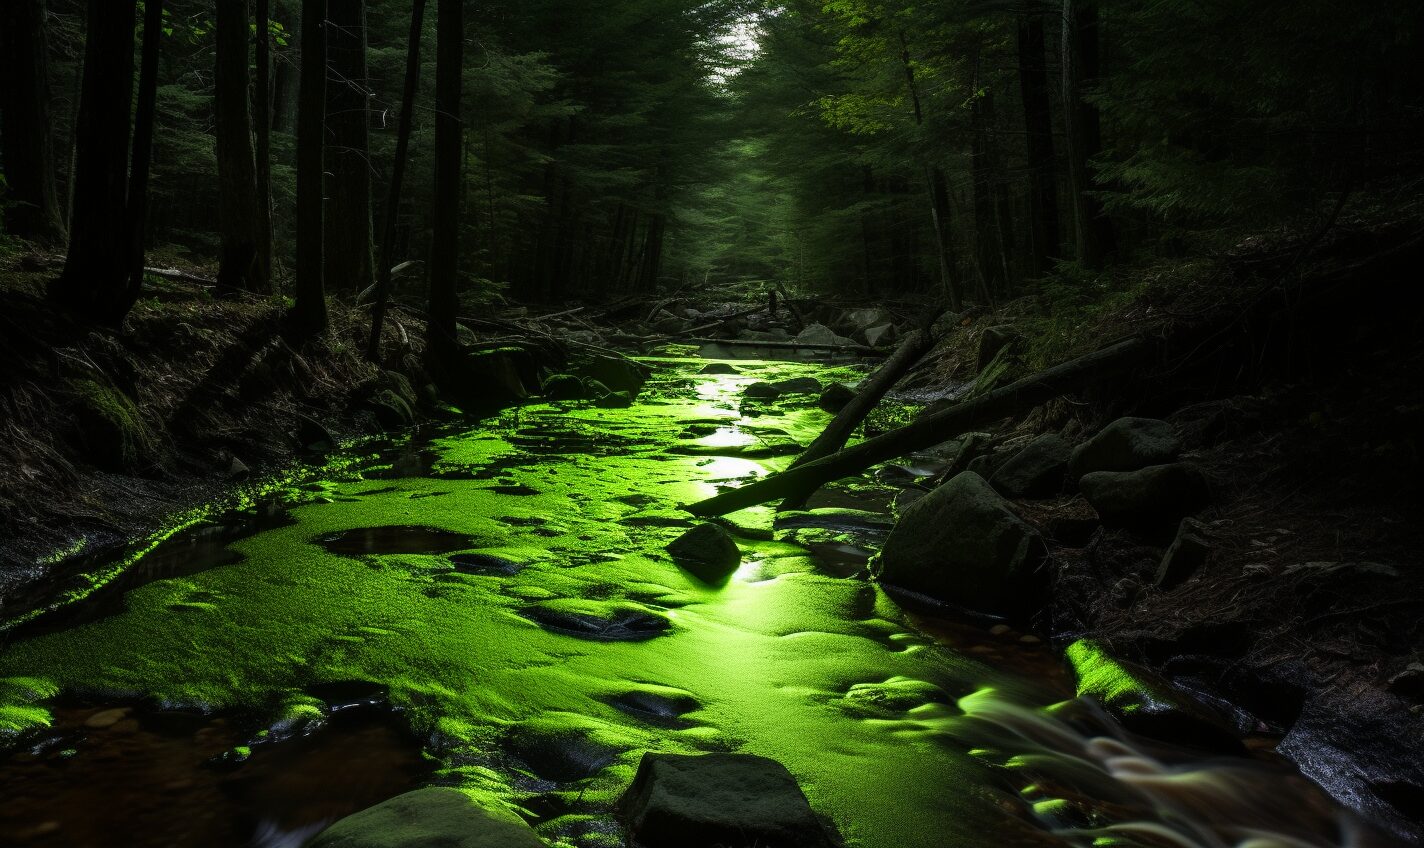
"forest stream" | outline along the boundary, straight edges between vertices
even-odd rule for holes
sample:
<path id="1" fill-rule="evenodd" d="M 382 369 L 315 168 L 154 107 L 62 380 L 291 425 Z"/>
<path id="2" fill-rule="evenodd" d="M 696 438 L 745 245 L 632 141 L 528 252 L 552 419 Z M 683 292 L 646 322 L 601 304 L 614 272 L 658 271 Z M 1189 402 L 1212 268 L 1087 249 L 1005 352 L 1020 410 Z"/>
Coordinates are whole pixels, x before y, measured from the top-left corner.
<path id="1" fill-rule="evenodd" d="M 864 565 L 888 529 L 889 488 L 868 477 L 828 495 L 843 503 L 778 516 L 769 505 L 729 516 L 744 561 L 726 585 L 707 585 L 672 563 L 665 547 L 693 524 L 678 507 L 784 467 L 830 418 L 804 393 L 761 403 L 742 397 L 754 381 L 858 380 L 857 366 L 808 361 L 735 360 L 719 374 L 686 352 L 643 360 L 656 370 L 637 404 L 627 410 L 558 403 L 519 407 L 476 427 L 352 449 L 329 464 L 322 478 L 266 489 L 241 510 L 208 516 L 98 573 L 93 593 L 0 636 L 0 711 L 30 718 L 36 729 L 0 761 L 0 844 L 22 846 L 299 846 L 333 820 L 423 784 L 460 786 L 513 805 L 551 844 L 595 847 L 625 844 L 612 808 L 646 752 L 754 752 L 785 764 L 821 816 L 852 846 L 1357 846 L 1382 843 L 1259 743 L 1251 756 L 1212 756 L 1129 736 L 1089 701 L 1077 699 L 1058 653 L 1028 635 L 910 615 L 866 577 Z M 931 454 L 893 473 L 930 474 L 939 460 Z"/>

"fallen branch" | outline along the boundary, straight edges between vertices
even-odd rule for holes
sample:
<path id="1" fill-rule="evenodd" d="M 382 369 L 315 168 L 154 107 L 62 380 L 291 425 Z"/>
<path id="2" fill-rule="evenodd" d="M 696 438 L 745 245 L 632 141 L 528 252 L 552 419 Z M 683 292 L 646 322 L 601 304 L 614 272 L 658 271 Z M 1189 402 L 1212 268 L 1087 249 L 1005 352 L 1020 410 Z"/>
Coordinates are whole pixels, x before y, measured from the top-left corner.
<path id="1" fill-rule="evenodd" d="M 1082 388 L 1092 382 L 1139 362 L 1150 348 L 1147 338 L 1135 337 L 1037 373 L 1006 386 L 868 440 L 834 454 L 683 508 L 698 516 L 720 515 L 776 499 L 804 499 L 827 482 L 860 473 L 875 464 L 947 441 L 974 428 L 1029 410 L 1047 401 Z"/>
<path id="2" fill-rule="evenodd" d="M 693 337 L 685 340 L 701 344 L 713 344 L 737 347 L 756 347 L 781 350 L 786 349 L 823 350 L 839 352 L 856 353 L 872 356 L 886 356 L 886 350 L 857 344 L 845 345 L 810 343 L 790 341 L 769 341 L 705 338 Z"/>
<path id="3" fill-rule="evenodd" d="M 934 323 L 943 309 L 934 310 L 920 322 L 920 326 L 909 334 L 891 357 L 883 363 L 877 371 L 860 384 L 853 399 L 840 410 L 822 433 L 790 467 L 794 468 L 825 457 L 843 448 L 855 429 L 902 377 L 934 347 L 938 340 L 933 331 Z M 784 504 L 788 508 L 800 504 Z"/>
<path id="4" fill-rule="evenodd" d="M 143 272 L 151 275 L 170 280 L 209 287 L 215 287 L 218 282 L 214 279 L 204 277 L 175 269 L 167 269 L 151 267 L 144 267 Z"/>

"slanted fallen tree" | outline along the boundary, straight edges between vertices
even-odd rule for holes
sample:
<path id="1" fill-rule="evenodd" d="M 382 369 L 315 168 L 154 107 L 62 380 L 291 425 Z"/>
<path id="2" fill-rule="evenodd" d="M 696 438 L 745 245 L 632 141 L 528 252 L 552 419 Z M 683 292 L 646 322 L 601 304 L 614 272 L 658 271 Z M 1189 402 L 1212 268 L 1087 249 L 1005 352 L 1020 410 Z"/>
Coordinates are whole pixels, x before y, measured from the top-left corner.
<path id="1" fill-rule="evenodd" d="M 1063 363 L 863 442 L 748 485 L 684 507 L 687 511 L 699 516 L 717 516 L 776 499 L 801 501 L 830 481 L 858 474 L 878 463 L 945 442 L 968 431 L 1029 410 L 1045 402 L 1080 389 L 1139 363 L 1152 352 L 1156 342 L 1146 337 L 1132 337 L 1073 360 Z"/>

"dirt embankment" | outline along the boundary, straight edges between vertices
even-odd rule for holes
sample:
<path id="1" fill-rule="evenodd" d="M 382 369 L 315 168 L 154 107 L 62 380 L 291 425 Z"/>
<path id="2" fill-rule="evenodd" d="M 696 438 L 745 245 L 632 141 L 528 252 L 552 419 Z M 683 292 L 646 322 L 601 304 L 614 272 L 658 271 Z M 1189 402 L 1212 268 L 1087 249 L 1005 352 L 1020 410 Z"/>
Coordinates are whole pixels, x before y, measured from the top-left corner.
<path id="1" fill-rule="evenodd" d="M 0 273 L 0 429 L 0 607 L 8 613 L 22 608 L 27 591 L 38 591 L 50 563 L 108 550 L 159 529 L 172 513 L 209 501 L 237 483 L 304 458 L 316 461 L 339 441 L 409 424 L 422 401 L 419 335 L 388 324 L 388 360 L 377 366 L 361 357 L 368 318 L 361 312 L 335 307 L 331 334 L 306 344 L 289 342 L 283 330 L 284 304 L 276 298 L 215 299 L 209 291 L 190 285 L 152 285 L 119 332 L 77 324 L 51 310 L 40 297 L 47 271 L 24 271 L 16 265 Z"/>
<path id="2" fill-rule="evenodd" d="M 1038 622 L 1059 641 L 1092 637 L 1116 655 L 1158 670 L 1179 689 L 1214 707 L 1241 732 L 1260 734 L 1348 805 L 1408 833 L 1424 804 L 1424 649 L 1424 494 L 1420 436 L 1424 429 L 1424 320 L 1409 304 L 1419 256 L 1417 226 L 1341 226 L 1317 243 L 1249 244 L 1237 253 L 1167 271 L 1115 307 L 1082 311 L 1075 319 L 1046 314 L 1035 301 L 1019 301 L 961 328 L 942 347 L 921 379 L 1003 382 L 1121 336 L 1145 332 L 1164 339 L 1201 326 L 1187 357 L 1149 362 L 1078 397 L 1051 403 L 969 443 L 986 477 L 1045 432 L 1077 445 L 1123 415 L 1166 420 L 1182 444 L 1181 459 L 1204 473 L 1211 497 L 1179 530 L 1155 535 L 1101 527 L 1072 480 L 1061 496 L 1016 501 L 1015 508 L 1043 532 L 1053 553 L 1052 600 Z M 1198 555 L 1180 560 L 1166 580 L 1162 566 L 1170 546 L 1187 533 Z M 1247 316 L 1269 286 L 1293 280 L 1267 317 Z"/>

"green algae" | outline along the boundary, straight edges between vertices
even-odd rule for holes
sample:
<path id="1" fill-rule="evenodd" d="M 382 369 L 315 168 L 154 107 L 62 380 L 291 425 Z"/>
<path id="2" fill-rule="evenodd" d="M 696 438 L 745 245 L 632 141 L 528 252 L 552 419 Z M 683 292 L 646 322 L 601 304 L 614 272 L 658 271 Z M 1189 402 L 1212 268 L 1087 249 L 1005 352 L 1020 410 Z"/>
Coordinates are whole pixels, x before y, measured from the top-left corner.
<path id="1" fill-rule="evenodd" d="M 707 420 L 730 433 L 769 421 L 741 414 L 739 391 L 749 381 L 796 376 L 805 366 L 740 362 L 742 375 L 689 376 L 690 363 L 663 363 L 645 390 L 667 402 L 616 410 L 554 404 L 533 405 L 500 419 L 492 431 L 446 436 L 426 446 L 435 456 L 429 475 L 380 460 L 294 493 L 290 523 L 231 543 L 237 561 L 201 573 L 153 581 L 126 593 L 123 612 L 66 630 L 16 641 L 0 657 L 0 674 L 39 678 L 55 690 L 98 699 L 151 698 L 166 705 L 250 711 L 275 724 L 298 717 L 317 722 L 322 710 L 306 693 L 344 681 L 375 681 L 445 766 L 441 777 L 520 806 L 557 796 L 561 813 L 542 816 L 541 833 L 587 847 L 581 823 L 605 813 L 630 780 L 643 753 L 743 750 L 779 759 L 797 776 L 817 809 L 832 816 L 853 845 L 924 845 L 931 837 L 969 845 L 1003 816 L 982 763 L 969 755 L 984 721 L 951 702 L 979 691 L 995 675 L 911 632 L 877 586 L 825 575 L 798 544 L 743 537 L 744 564 L 724 587 L 710 587 L 680 572 L 664 549 L 686 527 L 674 508 L 786 466 L 790 457 L 686 456 L 669 451 L 685 421 Z M 530 619 L 530 605 L 594 614 L 645 609 L 670 625 L 651 641 L 606 641 L 579 637 Z M 382 527 L 426 527 L 469 538 L 470 548 L 442 553 L 380 550 L 378 533 L 369 552 L 332 552 L 321 540 Z M 619 709 L 620 698 L 651 689 L 684 693 L 699 705 L 670 722 Z M 807 402 L 776 407 L 775 428 L 806 444 L 829 418 Z M 520 446 L 520 431 L 538 431 L 544 421 L 580 427 L 578 448 L 559 455 L 548 445 Z M 461 573 L 450 560 L 461 553 L 495 555 L 524 565 L 515 575 Z M 584 775 L 530 762 L 586 747 L 608 754 Z M 850 692 L 874 710 L 846 710 Z"/>

